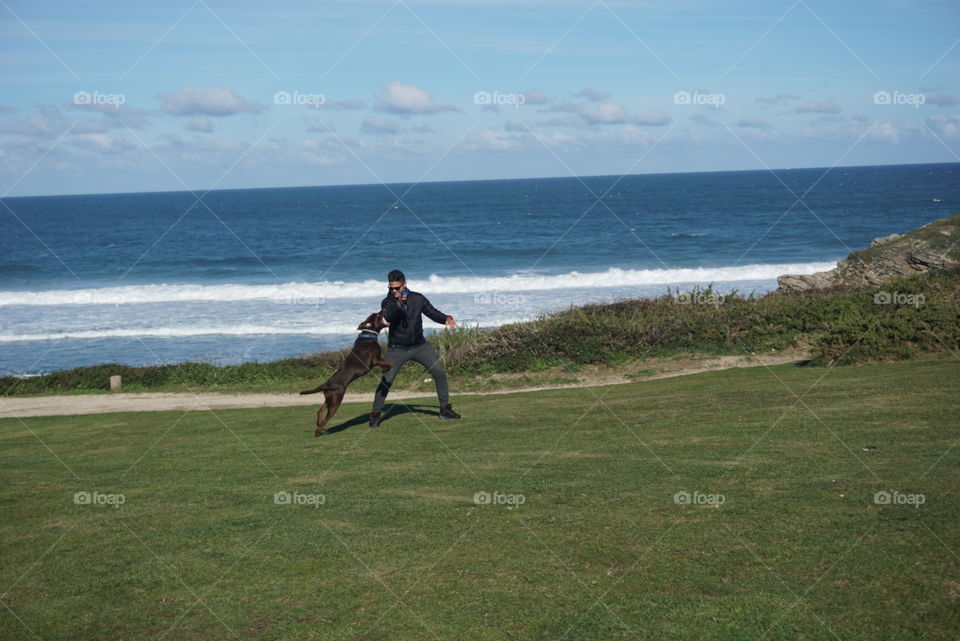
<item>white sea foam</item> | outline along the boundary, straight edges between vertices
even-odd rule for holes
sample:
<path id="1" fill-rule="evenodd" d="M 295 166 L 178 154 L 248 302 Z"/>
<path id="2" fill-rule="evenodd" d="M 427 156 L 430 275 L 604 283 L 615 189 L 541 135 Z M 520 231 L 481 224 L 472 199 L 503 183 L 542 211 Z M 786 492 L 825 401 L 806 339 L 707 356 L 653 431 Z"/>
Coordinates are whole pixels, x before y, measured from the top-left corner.
<path id="1" fill-rule="evenodd" d="M 319 326 L 286 327 L 240 324 L 236 325 L 184 325 L 173 327 L 135 328 L 116 328 L 97 330 L 83 330 L 25 334 L 0 334 L 0 343 L 29 341 L 125 338 L 190 338 L 200 336 L 303 336 L 348 335 L 357 332 L 357 326 L 353 324 L 334 324 Z M 533 319 L 528 317 L 512 318 L 486 319 L 477 325 L 485 327 L 494 327 L 507 323 Z M 381 335 L 386 337 L 386 330 Z"/>
<path id="2" fill-rule="evenodd" d="M 235 336 L 278 335 L 303 335 L 350 334 L 356 330 L 356 325 L 329 325 L 322 327 L 277 327 L 240 324 L 233 326 L 222 326 L 206 325 L 124 329 L 84 330 L 28 334 L 0 334 L 0 343 L 5 342 L 75 339 L 126 338 L 178 338 L 208 335 Z"/>
<path id="3" fill-rule="evenodd" d="M 268 300 L 278 303 L 323 303 L 330 299 L 374 298 L 385 293 L 384 283 L 380 279 L 348 282 L 298 282 L 258 285 L 225 284 L 213 285 L 142 285 L 66 290 L 30 291 L 0 291 L 0 306 L 120 305 L 129 304 L 187 302 L 226 302 Z M 504 277 L 468 276 L 441 277 L 433 274 L 426 280 L 410 279 L 410 287 L 425 294 L 438 294 L 543 291 L 568 288 L 572 286 L 588 288 L 621 288 L 635 286 L 682 283 L 711 283 L 771 280 L 782 274 L 807 274 L 834 268 L 835 262 L 782 264 L 755 264 L 739 266 L 632 270 L 612 268 L 599 272 L 571 272 L 553 275 L 519 273 Z"/>

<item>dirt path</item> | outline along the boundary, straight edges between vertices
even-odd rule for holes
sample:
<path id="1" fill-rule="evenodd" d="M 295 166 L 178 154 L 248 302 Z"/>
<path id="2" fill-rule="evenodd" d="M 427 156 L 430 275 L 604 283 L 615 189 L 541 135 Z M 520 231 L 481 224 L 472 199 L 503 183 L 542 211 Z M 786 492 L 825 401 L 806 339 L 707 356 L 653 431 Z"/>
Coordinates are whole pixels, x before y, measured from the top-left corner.
<path id="1" fill-rule="evenodd" d="M 148 411 L 179 411 L 298 406 L 315 407 L 319 404 L 318 396 L 300 396 L 296 394 L 261 393 L 223 394 L 157 393 L 119 393 L 121 394 L 68 395 L 37 397 L 0 397 L 0 418 L 90 414 Z M 656 362 L 657 373 L 647 376 L 634 376 L 629 378 L 622 373 L 597 371 L 582 374 L 586 382 L 563 385 L 550 385 L 484 392 L 470 392 L 454 393 L 454 397 L 460 396 L 491 395 L 559 389 L 591 387 L 644 381 L 735 368 L 785 364 L 805 360 L 809 356 L 801 353 L 791 353 L 766 356 L 727 356 L 702 360 L 681 360 Z M 434 397 L 433 393 L 396 391 L 390 394 L 390 400 Z M 347 393 L 343 402 L 371 402 L 372 393 Z"/>

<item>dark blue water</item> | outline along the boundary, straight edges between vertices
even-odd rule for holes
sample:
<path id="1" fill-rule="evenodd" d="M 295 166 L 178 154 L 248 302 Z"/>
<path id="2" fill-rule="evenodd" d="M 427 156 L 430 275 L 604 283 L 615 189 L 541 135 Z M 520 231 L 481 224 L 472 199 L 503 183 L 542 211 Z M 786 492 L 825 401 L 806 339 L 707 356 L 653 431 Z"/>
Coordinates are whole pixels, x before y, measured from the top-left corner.
<path id="1" fill-rule="evenodd" d="M 814 271 L 881 236 L 905 232 L 960 210 L 960 164 L 681 174 L 218 191 L 17 198 L 3 198 L 4 233 L 0 237 L 0 373 L 25 373 L 109 361 L 141 363 L 204 359 L 220 362 L 276 358 L 348 344 L 358 320 L 378 305 L 386 272 L 397 267 L 444 311 L 472 324 L 493 325 L 582 302 L 661 293 L 666 287 L 709 282 L 756 291 L 769 290 L 784 271 Z"/>

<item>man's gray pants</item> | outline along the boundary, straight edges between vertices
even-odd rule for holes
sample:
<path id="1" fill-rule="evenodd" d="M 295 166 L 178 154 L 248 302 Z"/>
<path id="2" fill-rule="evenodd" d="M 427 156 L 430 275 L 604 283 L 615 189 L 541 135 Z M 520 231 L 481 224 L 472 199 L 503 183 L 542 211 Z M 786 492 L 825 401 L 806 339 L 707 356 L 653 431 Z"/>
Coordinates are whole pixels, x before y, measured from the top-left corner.
<path id="1" fill-rule="evenodd" d="M 440 360 L 440 356 L 434 347 L 426 341 L 420 345 L 411 347 L 396 346 L 388 348 L 386 359 L 393 363 L 393 367 L 384 374 L 376 390 L 373 406 L 374 411 L 382 410 L 387 396 L 394 380 L 402 366 L 408 361 L 413 360 L 423 365 L 434 379 L 438 398 L 441 408 L 449 403 L 449 395 L 446 375 Z"/>

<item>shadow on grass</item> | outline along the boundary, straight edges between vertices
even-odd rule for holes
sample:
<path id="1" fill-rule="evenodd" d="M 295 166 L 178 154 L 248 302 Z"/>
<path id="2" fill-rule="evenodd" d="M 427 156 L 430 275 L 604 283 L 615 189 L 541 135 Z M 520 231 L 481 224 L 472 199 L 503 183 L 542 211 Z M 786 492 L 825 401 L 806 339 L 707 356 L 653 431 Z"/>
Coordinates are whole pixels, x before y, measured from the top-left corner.
<path id="1" fill-rule="evenodd" d="M 394 417 L 408 413 L 413 413 L 424 414 L 435 417 L 439 416 L 439 410 L 433 405 L 395 403 L 387 403 L 382 410 L 382 418 L 381 427 L 385 426 L 388 421 Z M 347 421 L 328 428 L 324 431 L 323 435 L 331 435 L 359 425 L 367 425 L 369 420 L 369 412 L 365 412 Z"/>

